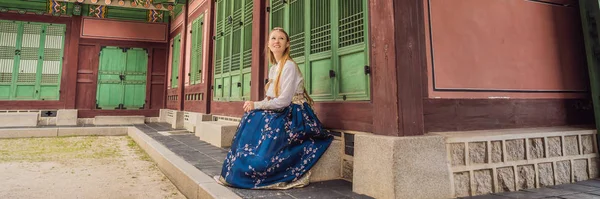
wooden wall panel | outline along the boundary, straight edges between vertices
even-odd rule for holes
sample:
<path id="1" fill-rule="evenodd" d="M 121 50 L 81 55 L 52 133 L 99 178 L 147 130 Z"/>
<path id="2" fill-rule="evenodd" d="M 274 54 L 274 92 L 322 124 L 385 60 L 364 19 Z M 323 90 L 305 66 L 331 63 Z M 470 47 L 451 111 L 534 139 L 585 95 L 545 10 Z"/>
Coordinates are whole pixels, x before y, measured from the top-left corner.
<path id="1" fill-rule="evenodd" d="M 95 107 L 97 84 L 97 79 L 99 59 L 99 51 L 98 46 L 94 45 L 86 45 L 84 44 L 79 46 L 79 56 L 77 72 L 77 86 L 76 94 L 77 92 L 75 107 L 77 109 L 83 110 L 87 110 L 94 109 Z"/>
<path id="2" fill-rule="evenodd" d="M 164 108 L 165 104 L 166 96 L 166 85 L 167 63 L 167 49 L 163 48 L 155 48 L 152 52 L 152 65 L 149 71 L 150 76 L 149 86 L 150 105 L 150 109 L 159 109 Z"/>
<path id="3" fill-rule="evenodd" d="M 509 100 L 499 99 L 495 100 L 485 99 L 428 99 L 424 101 L 424 113 L 425 127 L 427 132 L 459 131 L 472 130 L 513 128 L 577 125 L 594 125 L 594 118 L 591 101 L 588 99 L 517 99 Z"/>

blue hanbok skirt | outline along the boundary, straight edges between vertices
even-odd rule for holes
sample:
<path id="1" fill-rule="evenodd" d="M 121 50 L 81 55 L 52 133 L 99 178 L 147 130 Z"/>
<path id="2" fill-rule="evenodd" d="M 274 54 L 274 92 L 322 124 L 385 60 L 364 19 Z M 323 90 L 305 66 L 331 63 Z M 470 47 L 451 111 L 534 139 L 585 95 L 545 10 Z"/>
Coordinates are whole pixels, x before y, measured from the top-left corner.
<path id="1" fill-rule="evenodd" d="M 325 130 L 312 109 L 306 102 L 301 105 L 295 103 L 281 110 L 254 110 L 247 113 L 242 117 L 231 147 L 223 164 L 221 175 L 215 177 L 219 182 L 233 187 L 249 189 L 285 189 L 305 186 L 308 182 L 309 171 L 329 147 L 333 139 L 329 131 Z"/>

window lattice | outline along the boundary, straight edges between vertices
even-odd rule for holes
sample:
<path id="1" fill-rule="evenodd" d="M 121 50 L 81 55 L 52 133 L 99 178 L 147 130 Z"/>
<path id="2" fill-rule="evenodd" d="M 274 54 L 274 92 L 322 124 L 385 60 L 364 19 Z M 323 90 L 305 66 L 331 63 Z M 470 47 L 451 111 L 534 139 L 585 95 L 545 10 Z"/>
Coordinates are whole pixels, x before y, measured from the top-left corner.
<path id="1" fill-rule="evenodd" d="M 224 1 L 222 0 L 220 0 L 217 4 L 217 10 L 218 10 L 216 14 L 217 15 L 216 26 L 216 31 L 217 35 L 224 31 L 223 28 L 224 22 L 223 9 L 222 9 L 224 5 Z"/>
<path id="2" fill-rule="evenodd" d="M 230 44 L 231 40 L 226 37 L 225 39 L 224 37 L 224 43 L 223 47 L 224 51 L 223 65 L 222 72 L 225 73 L 230 72 L 231 61 L 231 57 Z"/>
<path id="3" fill-rule="evenodd" d="M 252 0 L 245 0 L 244 22 L 244 32 L 243 57 L 243 68 L 250 68 L 252 59 L 251 61 L 252 38 L 252 31 L 253 9 L 253 5 Z"/>
<path id="4" fill-rule="evenodd" d="M 283 27 L 284 25 L 284 6 L 285 4 L 278 0 L 272 0 L 273 5 L 272 6 L 272 16 L 271 20 L 272 24 L 272 28 L 277 27 Z"/>
<path id="5" fill-rule="evenodd" d="M 311 54 L 329 51 L 331 48 L 331 26 L 329 12 L 330 14 L 330 1 L 316 0 L 311 0 L 311 48 Z"/>
<path id="6" fill-rule="evenodd" d="M 0 50 L 1 50 L 3 46 L 14 47 L 16 46 L 17 37 L 18 29 L 18 24 L 13 22 L 7 21 L 0 21 Z M 13 52 L 14 54 L 14 49 Z"/>
<path id="7" fill-rule="evenodd" d="M 23 47 L 20 52 L 20 59 L 23 60 L 38 60 L 39 58 L 39 50 L 38 48 L 24 47 Z"/>
<path id="8" fill-rule="evenodd" d="M 342 47 L 363 43 L 364 41 L 364 11 L 362 0 L 340 0 L 339 21 L 339 46 Z"/>
<path id="9" fill-rule="evenodd" d="M 304 0 L 294 0 L 290 2 L 290 28 L 289 32 L 290 36 L 290 41 L 291 39 L 290 46 L 291 50 L 290 53 L 293 58 L 298 58 L 304 56 L 305 45 L 304 26 L 305 22 L 304 17 L 305 19 L 304 12 Z"/>
<path id="10" fill-rule="evenodd" d="M 12 61 L 14 59 L 15 53 L 16 48 L 11 46 L 0 46 L 0 60 L 5 59 L 10 59 Z M 11 64 L 12 66 L 12 63 Z"/>
<path id="11" fill-rule="evenodd" d="M 223 38 L 221 37 L 220 36 L 217 40 L 216 44 L 217 48 L 215 55 L 215 74 L 221 74 L 222 72 L 222 60 L 223 62 L 222 56 L 223 54 L 221 50 L 223 41 Z"/>
<path id="12" fill-rule="evenodd" d="M 232 41 L 232 48 L 231 67 L 231 71 L 236 71 L 240 69 L 240 59 L 241 59 L 240 55 L 241 45 L 240 47 L 241 35 L 241 30 L 238 30 L 233 33 Z"/>

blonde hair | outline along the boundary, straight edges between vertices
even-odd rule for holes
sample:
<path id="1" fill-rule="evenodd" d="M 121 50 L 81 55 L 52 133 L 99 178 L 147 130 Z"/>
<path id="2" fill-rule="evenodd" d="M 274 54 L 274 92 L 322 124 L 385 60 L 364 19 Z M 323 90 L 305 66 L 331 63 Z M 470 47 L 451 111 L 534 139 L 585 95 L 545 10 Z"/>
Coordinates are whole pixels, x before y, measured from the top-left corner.
<path id="1" fill-rule="evenodd" d="M 279 96 L 280 79 L 283 69 L 283 67 L 288 60 L 293 62 L 297 69 L 300 74 L 301 72 L 297 64 L 293 60 L 290 55 L 291 46 L 286 47 L 283 53 L 281 60 L 277 63 L 276 57 L 273 53 L 269 48 L 268 41 L 267 42 L 266 49 L 267 58 L 271 64 L 278 64 L 278 69 L 278 73 L 274 81 L 274 85 L 275 85 L 274 89 L 275 97 Z M 279 27 L 275 27 L 270 33 L 271 34 L 275 31 L 279 31 L 283 33 L 286 37 L 287 42 L 290 43 L 290 37 L 286 31 Z M 304 90 L 304 96 L 310 106 L 314 103 L 313 99 L 309 96 L 304 85 L 302 85 Z M 265 92 L 271 83 L 271 79 L 270 78 L 265 87 Z"/>

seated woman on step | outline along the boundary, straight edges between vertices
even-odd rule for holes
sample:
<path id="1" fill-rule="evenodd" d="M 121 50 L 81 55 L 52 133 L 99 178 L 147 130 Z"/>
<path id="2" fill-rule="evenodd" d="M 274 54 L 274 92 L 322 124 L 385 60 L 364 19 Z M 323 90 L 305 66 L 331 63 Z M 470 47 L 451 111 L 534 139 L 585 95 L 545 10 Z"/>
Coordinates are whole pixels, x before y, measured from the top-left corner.
<path id="1" fill-rule="evenodd" d="M 321 124 L 311 107 L 313 102 L 305 90 L 303 77 L 297 65 L 290 57 L 290 39 L 287 33 L 281 28 L 274 28 L 270 34 L 267 49 L 268 60 L 273 64 L 269 71 L 269 80 L 266 86 L 266 97 L 263 101 L 255 102 L 246 101 L 243 107 L 245 113 L 241 120 L 229 151 L 223 165 L 221 175 L 214 177 L 220 184 L 239 188 L 252 189 L 286 189 L 303 187 L 309 184 L 310 170 L 331 144 L 333 137 L 327 130 L 323 129 Z"/>

